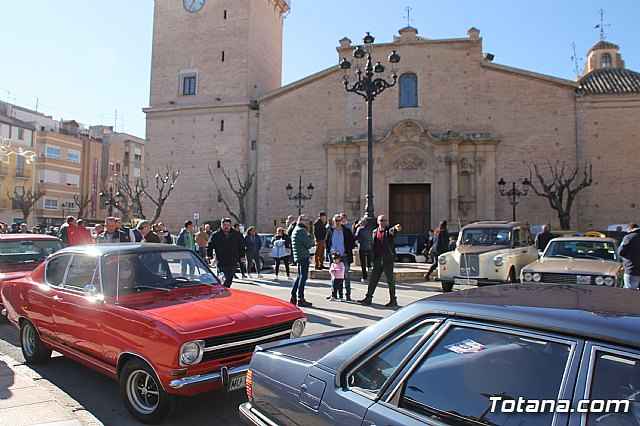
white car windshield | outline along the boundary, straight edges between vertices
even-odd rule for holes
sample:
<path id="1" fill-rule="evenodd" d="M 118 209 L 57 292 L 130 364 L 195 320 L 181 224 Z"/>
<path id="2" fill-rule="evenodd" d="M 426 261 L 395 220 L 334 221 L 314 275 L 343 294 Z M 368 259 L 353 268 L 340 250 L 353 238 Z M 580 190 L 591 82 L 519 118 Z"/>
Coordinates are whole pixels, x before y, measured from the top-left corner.
<path id="1" fill-rule="evenodd" d="M 200 257 L 190 251 L 182 250 L 156 251 L 129 253 L 114 253 L 104 256 L 102 263 L 102 282 L 105 296 L 116 296 L 116 282 L 118 294 L 128 294 L 155 290 L 168 291 L 173 288 L 203 285 L 219 284 L 219 281 L 205 264 Z"/>
<path id="2" fill-rule="evenodd" d="M 39 240 L 35 239 L 31 240 L 26 239 L 22 240 L 0 241 L 0 263 L 17 263 L 42 262 L 49 255 L 59 250 L 63 247 L 59 240 Z"/>
<path id="3" fill-rule="evenodd" d="M 581 258 L 601 260 L 610 260 L 617 261 L 618 259 L 616 248 L 612 242 L 606 241 L 584 241 L 575 240 L 571 241 L 551 241 L 544 254 L 545 258 L 557 257 L 562 258 Z"/>
<path id="4" fill-rule="evenodd" d="M 511 231 L 508 229 L 498 228 L 474 228 L 472 229 L 464 229 L 462 237 L 461 244 L 466 245 L 479 245 L 483 246 L 490 245 L 509 245 L 511 240 Z"/>

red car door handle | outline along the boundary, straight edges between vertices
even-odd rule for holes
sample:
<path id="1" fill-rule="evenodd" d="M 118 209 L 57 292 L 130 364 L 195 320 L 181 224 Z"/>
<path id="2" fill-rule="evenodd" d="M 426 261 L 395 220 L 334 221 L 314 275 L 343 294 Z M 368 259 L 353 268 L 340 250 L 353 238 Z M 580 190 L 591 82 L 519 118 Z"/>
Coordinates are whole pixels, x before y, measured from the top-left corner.
<path id="1" fill-rule="evenodd" d="M 53 295 L 53 300 L 58 301 L 62 301 L 63 299 L 62 297 L 55 295 L 54 297 Z"/>

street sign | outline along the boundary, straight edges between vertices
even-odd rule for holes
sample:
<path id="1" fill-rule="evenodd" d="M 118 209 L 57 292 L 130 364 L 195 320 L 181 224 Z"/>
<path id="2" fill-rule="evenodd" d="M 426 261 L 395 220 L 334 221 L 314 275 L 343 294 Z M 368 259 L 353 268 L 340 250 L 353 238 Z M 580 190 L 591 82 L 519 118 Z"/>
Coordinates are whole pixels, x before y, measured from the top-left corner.
<path id="1" fill-rule="evenodd" d="M 193 215 L 193 219 L 195 220 L 199 220 L 200 218 L 200 214 L 199 212 L 195 212 Z"/>

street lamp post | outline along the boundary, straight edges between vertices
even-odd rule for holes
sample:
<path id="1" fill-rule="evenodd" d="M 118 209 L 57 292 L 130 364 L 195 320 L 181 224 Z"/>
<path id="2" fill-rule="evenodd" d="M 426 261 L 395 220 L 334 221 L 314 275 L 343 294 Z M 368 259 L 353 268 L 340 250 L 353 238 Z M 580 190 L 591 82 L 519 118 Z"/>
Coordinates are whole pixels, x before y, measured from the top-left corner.
<path id="1" fill-rule="evenodd" d="M 62 223 L 64 224 L 66 220 L 65 215 L 65 210 L 67 206 L 64 202 L 62 204 L 61 202 L 62 214 Z"/>
<path id="2" fill-rule="evenodd" d="M 304 206 L 301 202 L 309 200 L 312 198 L 314 187 L 311 183 L 306 187 L 307 191 L 307 195 L 302 192 L 302 177 L 300 174 L 299 181 L 299 190 L 297 194 L 293 194 L 293 187 L 289 182 L 286 187 L 287 195 L 289 200 L 295 200 L 296 202 L 295 206 L 298 208 L 298 216 L 302 215 L 301 214 L 301 210 Z"/>
<path id="3" fill-rule="evenodd" d="M 523 190 L 516 189 L 516 183 L 512 181 L 512 188 L 509 190 L 505 190 L 506 184 L 505 180 L 502 177 L 498 182 L 499 190 L 501 196 L 505 196 L 509 197 L 509 202 L 512 206 L 512 213 L 513 221 L 516 222 L 516 207 L 519 202 L 518 198 L 522 197 L 527 196 L 528 192 L 528 188 L 531 184 L 529 180 L 525 177 L 522 182 Z"/>
<path id="4" fill-rule="evenodd" d="M 113 190 L 113 186 L 114 185 L 110 184 L 108 193 L 101 191 L 99 194 L 100 197 L 103 198 L 107 197 L 103 204 L 108 206 L 108 216 L 113 216 L 113 207 L 118 205 L 118 202 L 116 198 L 114 198 Z M 120 197 L 121 195 L 119 190 L 115 193 L 116 197 Z"/>
<path id="5" fill-rule="evenodd" d="M 373 152 L 372 107 L 374 99 L 387 88 L 394 86 L 397 80 L 398 64 L 401 58 L 394 49 L 388 58 L 392 69 L 391 82 L 380 76 L 385 70 L 385 66 L 379 61 L 373 66 L 372 55 L 374 38 L 368 31 L 363 39 L 364 45 L 356 47 L 353 52 L 357 80 L 350 87 L 348 72 L 352 65 L 347 59 L 343 58 L 339 65 L 343 72 L 343 81 L 346 91 L 358 94 L 364 98 L 367 105 L 367 190 L 365 206 L 365 219 L 371 223 L 375 222 L 373 197 Z M 362 59 L 366 56 L 366 62 L 363 69 Z"/>

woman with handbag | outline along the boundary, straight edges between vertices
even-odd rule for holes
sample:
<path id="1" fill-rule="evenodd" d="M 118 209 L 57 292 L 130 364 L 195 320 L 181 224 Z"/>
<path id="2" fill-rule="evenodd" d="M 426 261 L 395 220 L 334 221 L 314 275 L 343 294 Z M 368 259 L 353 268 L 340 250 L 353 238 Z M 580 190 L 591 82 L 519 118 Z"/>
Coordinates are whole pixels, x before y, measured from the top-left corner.
<path id="1" fill-rule="evenodd" d="M 291 256 L 291 239 L 283 227 L 278 227 L 275 235 L 272 240 L 272 248 L 271 253 L 272 257 L 275 261 L 275 279 L 278 280 L 279 268 L 281 262 L 284 263 L 287 279 L 292 280 L 290 273 L 289 260 Z"/>

